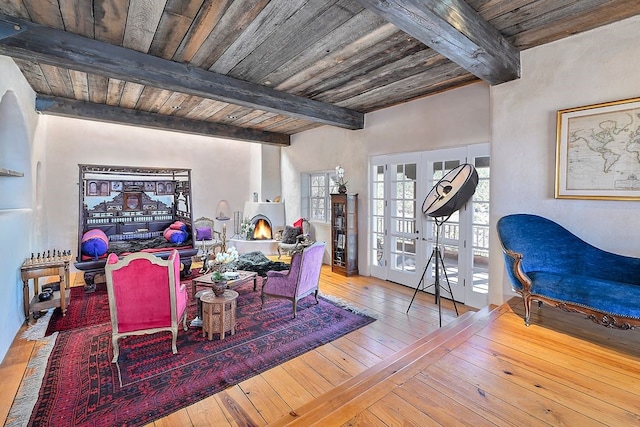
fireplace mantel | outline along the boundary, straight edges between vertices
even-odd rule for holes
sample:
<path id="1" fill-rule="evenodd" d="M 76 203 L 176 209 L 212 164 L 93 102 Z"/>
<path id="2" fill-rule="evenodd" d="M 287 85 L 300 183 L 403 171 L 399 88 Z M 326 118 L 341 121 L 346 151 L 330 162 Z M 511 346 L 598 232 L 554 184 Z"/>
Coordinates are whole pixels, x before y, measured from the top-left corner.
<path id="1" fill-rule="evenodd" d="M 278 242 L 275 240 L 246 240 L 237 238 L 233 238 L 229 240 L 227 245 L 236 247 L 237 251 L 240 253 L 246 253 L 254 251 L 259 251 L 266 255 L 277 255 Z"/>

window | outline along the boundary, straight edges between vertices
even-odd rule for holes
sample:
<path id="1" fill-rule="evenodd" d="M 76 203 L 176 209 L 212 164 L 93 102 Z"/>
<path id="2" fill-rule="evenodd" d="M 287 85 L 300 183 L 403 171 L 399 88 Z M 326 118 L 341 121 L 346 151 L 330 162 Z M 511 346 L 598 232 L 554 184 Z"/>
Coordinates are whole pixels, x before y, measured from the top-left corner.
<path id="1" fill-rule="evenodd" d="M 330 219 L 330 193 L 337 193 L 337 187 L 335 184 L 335 172 L 325 172 L 306 174 L 304 181 L 308 183 L 303 188 L 303 192 L 307 192 L 306 202 L 303 194 L 303 207 L 308 210 L 307 216 L 311 221 L 328 222 Z"/>

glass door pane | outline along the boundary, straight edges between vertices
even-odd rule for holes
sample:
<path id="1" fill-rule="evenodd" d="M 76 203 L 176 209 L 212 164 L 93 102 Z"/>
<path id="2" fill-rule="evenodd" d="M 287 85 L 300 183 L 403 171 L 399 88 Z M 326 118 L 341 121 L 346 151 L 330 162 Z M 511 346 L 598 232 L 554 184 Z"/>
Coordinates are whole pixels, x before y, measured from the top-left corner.
<path id="1" fill-rule="evenodd" d="M 482 307 L 488 303 L 489 267 L 489 219 L 490 197 L 489 187 L 490 177 L 490 157 L 487 155 L 473 158 L 473 163 L 478 173 L 479 181 L 473 199 L 473 208 L 471 246 L 472 251 L 471 262 L 471 269 L 472 275 L 471 282 L 471 286 L 467 289 L 465 298 L 467 303 L 476 307 Z"/>
<path id="2" fill-rule="evenodd" d="M 372 246 L 372 264 L 380 267 L 384 266 L 384 234 L 385 230 L 384 221 L 385 218 L 384 213 L 385 200 L 384 199 L 384 165 L 376 165 L 372 185 L 373 186 L 372 199 L 372 242 L 375 242 Z"/>
<path id="3" fill-rule="evenodd" d="M 417 162 L 408 163 L 392 163 L 389 167 L 391 171 L 390 178 L 389 217 L 390 221 L 389 236 L 389 279 L 400 283 L 407 284 L 411 283 L 416 275 L 416 261 L 418 245 L 418 231 L 416 226 L 417 218 Z"/>
<path id="4" fill-rule="evenodd" d="M 371 275 L 383 279 L 387 279 L 387 274 L 386 267 L 388 258 L 386 240 L 386 167 L 386 155 L 381 158 L 372 158 L 370 181 L 371 185 L 370 228 L 370 239 L 369 260 L 371 268 Z"/>

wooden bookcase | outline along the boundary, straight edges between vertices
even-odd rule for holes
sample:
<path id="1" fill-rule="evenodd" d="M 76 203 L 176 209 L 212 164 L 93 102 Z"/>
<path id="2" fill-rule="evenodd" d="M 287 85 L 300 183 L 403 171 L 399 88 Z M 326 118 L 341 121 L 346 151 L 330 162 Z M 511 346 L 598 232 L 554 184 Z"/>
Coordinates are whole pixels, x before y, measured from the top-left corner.
<path id="1" fill-rule="evenodd" d="M 331 194 L 332 246 L 331 254 L 332 262 L 332 271 L 347 276 L 358 275 L 358 240 L 357 231 L 358 227 L 357 220 L 357 194 Z"/>

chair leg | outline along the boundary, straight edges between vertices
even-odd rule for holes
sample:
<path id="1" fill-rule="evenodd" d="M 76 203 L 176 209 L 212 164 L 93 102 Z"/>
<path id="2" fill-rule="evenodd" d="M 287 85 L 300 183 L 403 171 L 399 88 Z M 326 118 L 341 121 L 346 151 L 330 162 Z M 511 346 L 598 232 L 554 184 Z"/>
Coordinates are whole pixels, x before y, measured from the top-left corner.
<path id="1" fill-rule="evenodd" d="M 118 337 L 116 336 L 112 336 L 113 351 L 114 355 L 113 360 L 112 358 L 112 363 L 116 363 L 119 356 L 119 352 Z"/>
<path id="2" fill-rule="evenodd" d="M 177 354 L 177 333 L 178 335 L 177 327 L 173 329 L 172 330 L 172 350 L 173 354 Z"/>
<path id="3" fill-rule="evenodd" d="M 525 317 L 524 321 L 526 326 L 530 326 L 530 320 L 531 308 L 532 298 L 530 294 L 526 295 L 523 295 L 523 299 L 525 311 Z"/>
<path id="4" fill-rule="evenodd" d="M 297 301 L 295 298 L 293 301 L 293 318 L 295 319 L 297 316 Z"/>
<path id="5" fill-rule="evenodd" d="M 183 314 L 182 321 L 183 319 L 183 330 L 186 331 L 188 330 L 187 321 L 187 311 L 186 308 Z"/>
<path id="6" fill-rule="evenodd" d="M 282 258 L 281 257 L 281 249 L 278 245 L 278 259 Z"/>
<path id="7" fill-rule="evenodd" d="M 316 288 L 314 295 L 316 303 L 316 305 L 319 304 L 318 296 L 319 290 L 320 289 Z"/>

